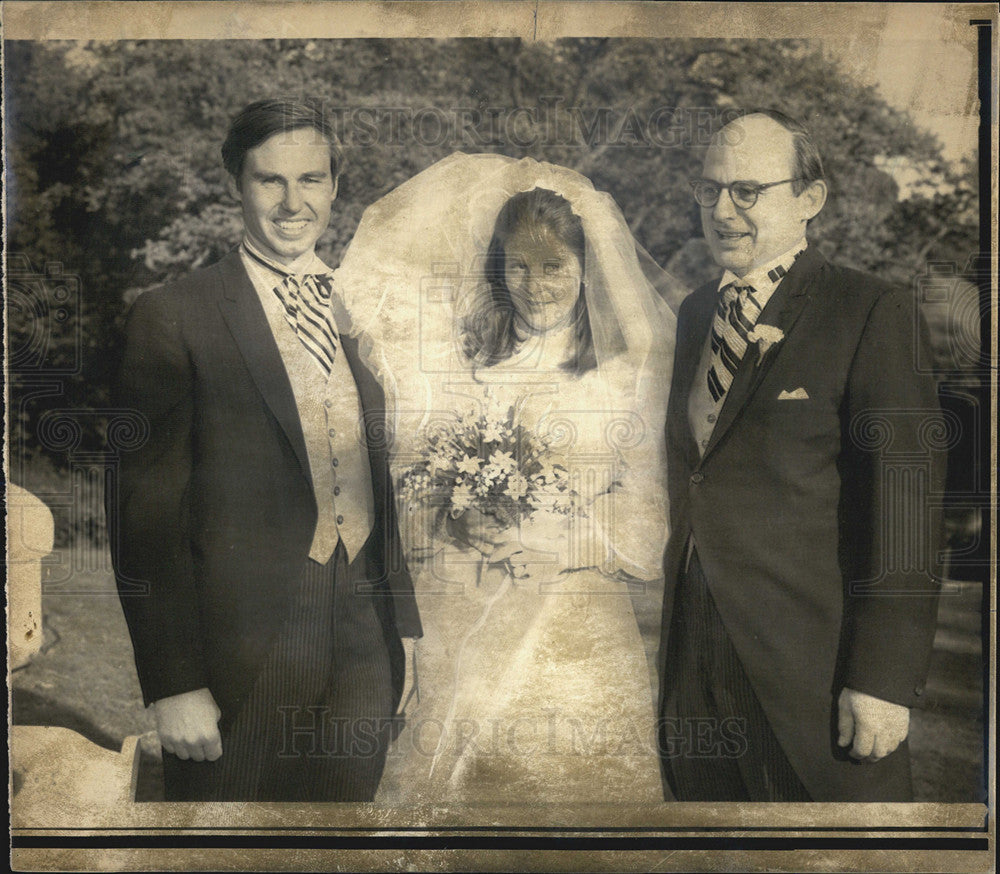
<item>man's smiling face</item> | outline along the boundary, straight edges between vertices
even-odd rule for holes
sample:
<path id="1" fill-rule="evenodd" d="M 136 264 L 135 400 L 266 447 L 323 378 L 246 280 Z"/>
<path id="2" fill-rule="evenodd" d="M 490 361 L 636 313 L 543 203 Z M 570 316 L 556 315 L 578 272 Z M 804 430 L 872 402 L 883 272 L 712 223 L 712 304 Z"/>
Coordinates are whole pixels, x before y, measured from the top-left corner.
<path id="1" fill-rule="evenodd" d="M 818 213 L 825 201 L 825 185 L 815 182 L 796 197 L 791 182 L 763 190 L 752 208 L 740 208 L 735 205 L 728 189 L 722 191 L 716 206 L 700 208 L 704 236 L 717 263 L 740 277 L 786 252 L 804 236 L 807 221 Z M 738 181 L 761 185 L 793 178 L 796 174 L 793 136 L 774 120 L 762 115 L 750 115 L 732 122 L 720 131 L 706 153 L 703 178 L 725 185 Z"/>
<path id="2" fill-rule="evenodd" d="M 306 127 L 276 134 L 246 153 L 239 185 L 230 178 L 230 192 L 241 202 L 245 227 L 250 240 L 265 254 L 284 264 L 289 264 L 313 249 L 317 240 L 329 224 L 332 203 L 336 196 L 336 183 L 331 173 L 330 147 L 325 138 L 313 128 Z"/>

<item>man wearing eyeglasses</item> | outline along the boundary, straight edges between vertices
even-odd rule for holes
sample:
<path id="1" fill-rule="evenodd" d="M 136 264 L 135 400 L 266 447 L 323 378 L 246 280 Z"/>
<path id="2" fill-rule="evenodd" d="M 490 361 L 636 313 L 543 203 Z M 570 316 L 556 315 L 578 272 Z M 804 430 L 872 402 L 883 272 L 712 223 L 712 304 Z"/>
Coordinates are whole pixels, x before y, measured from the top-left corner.
<path id="1" fill-rule="evenodd" d="M 818 152 L 804 126 L 777 111 L 745 114 L 718 131 L 707 151 L 702 177 L 691 182 L 708 246 L 723 278 L 695 291 L 681 306 L 666 435 L 673 532 L 665 557 L 666 590 L 660 652 L 660 744 L 667 799 L 744 801 L 909 801 L 912 793 L 907 745 L 909 711 L 923 692 L 935 627 L 939 574 L 937 551 L 940 517 L 929 505 L 942 492 L 944 452 L 926 437 L 928 425 L 941 419 L 931 375 L 917 373 L 918 349 L 928 338 L 910 295 L 858 271 L 831 265 L 808 239 L 807 227 L 825 206 L 828 190 Z"/>

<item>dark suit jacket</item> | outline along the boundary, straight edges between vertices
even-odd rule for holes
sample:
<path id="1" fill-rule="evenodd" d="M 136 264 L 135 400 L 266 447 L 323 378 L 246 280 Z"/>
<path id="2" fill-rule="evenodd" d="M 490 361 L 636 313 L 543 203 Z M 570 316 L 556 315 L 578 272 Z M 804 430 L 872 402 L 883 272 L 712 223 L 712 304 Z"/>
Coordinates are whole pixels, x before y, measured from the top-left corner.
<path id="1" fill-rule="evenodd" d="M 781 327 L 786 337 L 761 358 L 752 343 L 737 372 L 704 456 L 700 459 L 688 421 L 688 396 L 717 301 L 717 282 L 699 288 L 682 304 L 667 422 L 668 471 L 672 533 L 665 557 L 666 588 L 660 654 L 661 696 L 674 680 L 666 660 L 674 585 L 683 566 L 688 539 L 692 532 L 713 598 L 767 716 L 792 765 L 815 800 L 905 800 L 910 790 L 906 747 L 875 765 L 854 763 L 836 747 L 836 698 L 844 685 L 908 707 L 918 702 L 927 674 L 936 618 L 940 518 L 932 505 L 941 501 L 944 455 L 936 390 L 931 375 L 916 373 L 918 345 L 928 342 L 910 293 L 894 289 L 868 275 L 830 265 L 814 247 L 800 257 L 767 304 L 759 322 Z M 778 400 L 780 393 L 805 388 L 807 400 Z"/>
<path id="2" fill-rule="evenodd" d="M 223 712 L 222 725 L 236 715 L 288 610 L 307 559 L 318 515 L 304 438 L 290 383 L 257 294 L 236 253 L 169 286 L 140 295 L 129 314 L 117 404 L 141 412 L 148 422 L 148 437 L 138 450 L 122 454 L 116 487 L 108 490 L 107 501 L 113 558 L 145 702 L 208 686 Z M 366 549 L 375 570 L 372 581 L 386 628 L 398 693 L 402 680 L 401 648 L 396 634 L 419 637 L 420 625 L 410 579 L 402 558 L 388 467 L 383 393 L 374 377 L 359 360 L 357 342 L 344 335 L 341 347 L 351 366 L 364 410 L 376 516 L 374 530 Z"/>

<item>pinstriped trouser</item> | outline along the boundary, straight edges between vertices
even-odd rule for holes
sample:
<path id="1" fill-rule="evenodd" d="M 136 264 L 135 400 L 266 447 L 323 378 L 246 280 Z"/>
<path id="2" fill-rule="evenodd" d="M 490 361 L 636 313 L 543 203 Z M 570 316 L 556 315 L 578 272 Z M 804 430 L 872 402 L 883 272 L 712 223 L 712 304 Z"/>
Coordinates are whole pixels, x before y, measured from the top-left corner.
<path id="1" fill-rule="evenodd" d="M 393 701 L 389 654 L 382 625 L 370 593 L 355 592 L 343 545 L 339 543 L 333 556 L 324 567 L 310 560 L 293 606 L 268 655 L 242 710 L 223 734 L 223 756 L 214 763 L 184 762 L 169 754 L 163 757 L 167 800 L 240 801 L 371 801 L 382 773 L 389 740 Z M 366 561 L 363 550 L 356 563 Z"/>
<path id="2" fill-rule="evenodd" d="M 661 731 L 673 733 L 673 745 L 661 733 L 661 749 L 674 752 L 663 756 L 664 772 L 677 801 L 807 801 L 811 800 L 776 739 L 717 610 L 695 548 L 676 591 L 666 670 L 674 677 L 673 688 L 665 703 Z M 704 737 L 690 737 L 702 731 Z M 706 741 L 700 751 L 699 740 Z"/>

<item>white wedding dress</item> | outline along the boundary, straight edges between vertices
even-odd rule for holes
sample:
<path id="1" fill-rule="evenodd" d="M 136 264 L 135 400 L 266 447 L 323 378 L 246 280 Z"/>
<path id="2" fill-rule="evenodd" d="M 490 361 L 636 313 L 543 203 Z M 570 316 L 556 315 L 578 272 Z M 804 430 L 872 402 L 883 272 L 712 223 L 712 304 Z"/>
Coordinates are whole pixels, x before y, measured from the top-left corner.
<path id="1" fill-rule="evenodd" d="M 503 565 L 486 565 L 476 549 L 464 548 L 429 524 L 430 511 L 418 505 L 400 505 L 401 529 L 425 634 L 414 644 L 418 694 L 406 706 L 406 725 L 390 750 L 376 801 L 385 804 L 661 803 L 662 794 L 648 663 L 631 596 L 658 581 L 668 515 L 662 440 L 676 322 L 653 290 L 659 277 L 652 262 L 640 265 L 636 247 L 615 203 L 572 170 L 494 155 L 456 155 L 433 166 L 368 209 L 337 276 L 337 284 L 396 412 L 395 476 L 415 460 L 428 425 L 482 402 L 487 387 L 494 402 L 518 407 L 522 425 L 545 436 L 565 467 L 587 513 L 576 517 L 541 511 L 502 538 L 546 551 L 552 561 L 529 580 L 514 580 Z M 585 283 L 599 366 L 579 376 L 562 371 L 570 334 L 546 334 L 528 340 L 513 358 L 493 367 L 472 369 L 457 343 L 456 302 L 487 243 L 498 208 L 512 193 L 538 186 L 557 191 L 582 215 L 587 242 Z"/>
<path id="2" fill-rule="evenodd" d="M 666 533 L 662 462 L 656 463 L 663 421 L 645 421 L 639 412 L 615 402 L 615 373 L 590 371 L 578 379 L 557 370 L 530 346 L 512 361 L 475 373 L 479 382 L 453 382 L 458 407 L 466 397 L 481 397 L 485 382 L 502 405 L 520 403 L 522 424 L 549 437 L 586 509 L 586 519 L 549 514 L 522 528 L 523 542 L 535 549 L 552 545 L 553 565 L 543 580 L 516 581 L 501 567 L 482 565 L 478 551 L 462 549 L 416 525 L 404 528 L 425 636 L 415 643 L 419 699 L 407 707 L 407 724 L 389 755 L 377 799 L 384 803 L 456 802 L 491 803 L 588 802 L 657 803 L 663 800 L 655 744 L 653 699 L 646 658 L 628 586 L 643 587 L 656 578 Z M 617 569 L 639 578 L 627 583 Z M 587 568 L 558 574 L 562 567 Z"/>

